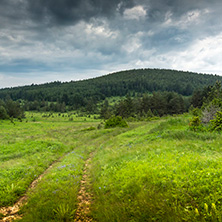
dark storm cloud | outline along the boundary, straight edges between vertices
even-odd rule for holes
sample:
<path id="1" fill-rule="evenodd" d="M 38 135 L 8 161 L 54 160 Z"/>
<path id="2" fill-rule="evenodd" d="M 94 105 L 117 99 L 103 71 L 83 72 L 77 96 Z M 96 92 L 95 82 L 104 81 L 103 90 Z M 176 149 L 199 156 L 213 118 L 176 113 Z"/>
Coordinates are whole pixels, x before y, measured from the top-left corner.
<path id="1" fill-rule="evenodd" d="M 221 5 L 220 1 L 218 0 L 214 0 L 210 1 L 206 0 L 167 0 L 154 0 L 146 1 L 146 0 L 142 2 L 146 5 L 147 3 L 151 8 L 151 16 L 155 17 L 155 14 L 164 14 L 164 12 L 168 11 L 172 11 L 175 17 L 176 17 L 180 16 L 188 11 L 205 8 L 215 8 L 215 6 Z"/>
<path id="2" fill-rule="evenodd" d="M 46 0 L 32 0 L 28 2 L 28 8 L 27 8 L 30 13 L 31 17 L 37 21 L 48 20 L 49 22 L 61 24 L 69 24 L 75 23 L 81 20 L 87 21 L 93 17 L 111 17 L 114 15 L 117 8 L 121 11 L 128 7 L 132 7 L 134 5 L 133 0 L 111 0 L 113 1 L 105 0 Z"/>
<path id="3" fill-rule="evenodd" d="M 68 75 L 75 80 L 77 73 L 94 73 L 104 74 L 122 69 L 146 67 L 188 69 L 192 71 L 199 71 L 204 70 L 212 72 L 219 69 L 222 65 L 222 19 L 222 0 L 109 0 L 0 0 L 0 78 L 1 88 L 4 84 L 1 79 L 7 82 L 7 75 L 20 78 L 21 75 L 27 76 L 36 73 L 47 81 L 54 81 L 54 75 L 49 76 L 48 73 L 60 73 L 62 80 Z"/>
<path id="4" fill-rule="evenodd" d="M 34 19 L 38 23 L 42 23 L 44 20 L 48 22 L 66 24 L 75 23 L 80 20 L 84 20 L 88 21 L 91 17 L 107 17 L 111 19 L 116 16 L 117 11 L 121 14 L 123 14 L 124 10 L 133 7 L 137 5 L 143 5 L 148 11 L 147 15 L 147 19 L 151 22 L 163 22 L 166 11 L 171 11 L 174 18 L 177 18 L 188 11 L 206 8 L 221 9 L 222 2 L 218 0 L 210 0 L 212 1 L 204 0 L 157 0 L 85 0 L 16 0 L 0 0 L 0 6 L 1 17 L 4 17 L 8 19 L 20 20 L 29 19 Z"/>
<path id="5" fill-rule="evenodd" d="M 49 25 L 53 26 L 60 25 L 72 25 L 77 23 L 82 20 L 87 22 L 93 18 L 108 18 L 111 26 L 114 24 L 117 29 L 127 25 L 130 29 L 135 26 L 132 20 L 128 24 L 124 23 L 122 15 L 123 15 L 124 11 L 138 5 L 142 5 L 147 12 L 146 17 L 146 23 L 136 25 L 142 29 L 150 29 L 150 27 L 161 24 L 165 20 L 167 11 L 171 13 L 171 18 L 176 20 L 186 13 L 193 10 L 209 9 L 213 9 L 216 15 L 220 13 L 222 2 L 219 0 L 214 0 L 210 1 L 206 0 L 151 0 L 77 0 L 0 0 L 0 15 L 1 19 L 0 24 L 5 26 L 13 24 L 18 24 L 23 25 L 23 28 L 31 24 L 26 24 L 31 21 L 38 25 Z M 209 16 L 209 22 L 214 23 L 214 21 Z"/>
<path id="6" fill-rule="evenodd" d="M 12 26 L 12 25 L 16 25 L 21 24 L 21 21 L 23 21 L 27 19 L 25 5 L 23 1 L 1 0 L 0 3 L 0 28 L 8 28 Z"/>

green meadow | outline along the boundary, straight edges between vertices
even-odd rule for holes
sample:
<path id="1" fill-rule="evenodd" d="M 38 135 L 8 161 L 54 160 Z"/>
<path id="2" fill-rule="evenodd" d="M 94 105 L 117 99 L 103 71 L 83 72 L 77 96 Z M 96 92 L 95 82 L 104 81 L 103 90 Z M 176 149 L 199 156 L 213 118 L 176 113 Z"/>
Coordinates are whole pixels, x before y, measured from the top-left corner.
<path id="1" fill-rule="evenodd" d="M 11 206 L 24 194 L 28 196 L 27 203 L 21 209 L 19 213 L 23 218 L 17 221 L 45 221 L 74 221 L 76 210 L 78 206 L 78 194 L 86 160 L 91 156 L 88 174 L 90 185 L 88 192 L 92 194 L 92 201 L 90 207 L 90 216 L 93 221 L 103 222 L 148 221 L 222 221 L 222 137 L 220 133 L 196 132 L 189 130 L 189 119 L 192 117 L 187 114 L 173 117 L 166 117 L 150 121 L 128 122 L 129 127 L 104 129 L 104 124 L 95 116 L 80 117 L 74 114 L 53 114 L 27 113 L 26 118 L 22 122 L 18 121 L 11 122 L 7 120 L 0 121 L 0 207 Z M 43 173 L 42 178 L 34 188 L 29 188 L 30 184 Z"/>

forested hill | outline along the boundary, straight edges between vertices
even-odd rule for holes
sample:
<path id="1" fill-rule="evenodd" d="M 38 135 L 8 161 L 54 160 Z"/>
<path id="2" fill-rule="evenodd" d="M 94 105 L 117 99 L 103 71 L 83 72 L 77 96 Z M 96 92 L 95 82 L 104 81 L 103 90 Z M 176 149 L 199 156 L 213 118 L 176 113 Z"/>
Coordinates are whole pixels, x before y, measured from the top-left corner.
<path id="1" fill-rule="evenodd" d="M 188 72 L 160 69 L 139 69 L 137 70 L 123 71 L 91 79 L 78 81 L 74 81 L 63 83 L 59 82 L 55 82 L 38 85 L 33 85 L 20 87 L 0 89 L 0 99 L 5 99 L 9 97 L 13 100 L 17 100 L 21 99 L 27 101 L 51 101 L 64 102 L 65 104 L 78 107 L 83 106 L 90 100 L 94 102 L 97 102 L 111 96 L 117 96 L 134 95 L 138 93 L 145 93 L 157 91 L 173 91 L 186 96 L 191 95 L 195 89 L 202 88 L 209 85 L 213 85 L 217 80 L 221 81 L 222 77 L 215 75 L 200 74 Z"/>

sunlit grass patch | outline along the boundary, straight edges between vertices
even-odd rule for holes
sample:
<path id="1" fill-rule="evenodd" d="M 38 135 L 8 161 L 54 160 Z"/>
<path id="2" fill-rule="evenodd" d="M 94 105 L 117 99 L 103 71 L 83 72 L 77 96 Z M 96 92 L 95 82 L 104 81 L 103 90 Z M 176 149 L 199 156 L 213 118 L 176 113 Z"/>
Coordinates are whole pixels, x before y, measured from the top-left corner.
<path id="1" fill-rule="evenodd" d="M 54 165 L 52 169 L 44 176 L 35 189 L 30 191 L 29 195 L 29 200 L 28 204 L 24 207 L 23 212 L 25 212 L 24 218 L 21 220 L 24 221 L 69 221 L 73 220 L 74 215 L 77 204 L 77 195 L 79 188 L 82 175 L 82 168 L 84 164 L 84 159 L 87 155 L 87 151 L 82 153 L 83 150 L 74 150 L 66 155 L 61 162 Z"/>
<path id="2" fill-rule="evenodd" d="M 51 162 L 55 160 L 61 155 L 65 152 L 65 146 L 59 143 L 55 143 L 40 141 L 26 141 L 26 143 L 18 143 L 6 146 L 7 145 L 2 145 L 0 152 L 0 164 L 1 168 L 0 175 L 0 206 L 7 205 L 11 204 L 17 200 L 19 196 L 23 194 L 26 190 L 31 182 L 48 167 Z"/>
<path id="3" fill-rule="evenodd" d="M 24 194 L 30 183 L 40 175 L 44 170 L 48 168 L 51 163 L 63 155 L 76 147 L 78 143 L 84 143 L 85 138 L 84 135 L 88 132 L 81 132 L 82 129 L 92 126 L 97 126 L 98 122 L 72 122 L 68 121 L 64 122 L 58 120 L 54 122 L 50 121 L 46 121 L 41 117 L 41 113 L 28 113 L 31 114 L 27 118 L 28 122 L 24 121 L 22 122 L 16 121 L 13 125 L 9 120 L 1 121 L 0 128 L 0 169 L 1 167 L 0 176 L 0 207 L 10 205 L 16 201 L 20 196 Z M 32 115 L 37 117 L 39 121 L 32 122 L 28 119 L 33 117 L 31 115 Z"/>
<path id="4" fill-rule="evenodd" d="M 21 221 L 73 221 L 77 205 L 77 197 L 83 172 L 84 164 L 90 153 L 92 157 L 89 177 L 91 186 L 88 191 L 93 193 L 92 213 L 94 221 L 220 221 L 222 209 L 221 205 L 222 197 L 222 169 L 221 165 L 222 157 L 222 139 L 220 133 L 194 132 L 189 130 L 188 121 L 189 116 L 168 117 L 148 122 L 134 122 L 129 124 L 129 128 L 114 128 L 110 129 L 98 128 L 98 121 L 70 121 L 65 117 L 42 117 L 38 114 L 39 121 L 17 122 L 13 125 L 5 120 L 0 125 L 0 138 L 2 142 L 0 148 L 0 163 L 3 170 L 0 191 L 5 206 L 13 202 L 26 191 L 29 184 L 55 160 L 61 158 L 44 175 L 35 188 L 28 191 L 28 203 L 22 210 L 24 217 Z M 61 122 L 58 118 L 64 118 Z"/>
<path id="5" fill-rule="evenodd" d="M 41 113 L 39 112 L 26 112 L 26 119 L 24 119 L 24 121 L 29 122 L 37 122 L 35 123 L 42 122 L 64 122 L 99 122 L 100 120 L 98 117 L 98 115 L 88 115 L 86 114 L 84 115 L 73 112 L 60 113 L 46 112 Z"/>
<path id="6" fill-rule="evenodd" d="M 222 209 L 220 205 L 222 194 L 221 176 L 222 172 L 221 161 L 222 161 L 221 146 L 222 145 L 217 135 L 209 135 L 207 134 L 186 136 L 187 125 L 187 121 L 183 120 L 168 120 L 157 125 L 153 125 L 151 131 L 149 125 L 132 130 L 117 137 L 115 141 L 104 144 L 103 148 L 98 150 L 93 167 L 94 182 L 93 189 L 96 198 L 93 207 L 93 213 L 95 218 L 100 221 L 197 221 L 195 210 L 196 208 L 200 214 L 200 218 L 205 218 L 203 209 L 204 203 L 210 205 L 214 202 L 218 209 Z"/>

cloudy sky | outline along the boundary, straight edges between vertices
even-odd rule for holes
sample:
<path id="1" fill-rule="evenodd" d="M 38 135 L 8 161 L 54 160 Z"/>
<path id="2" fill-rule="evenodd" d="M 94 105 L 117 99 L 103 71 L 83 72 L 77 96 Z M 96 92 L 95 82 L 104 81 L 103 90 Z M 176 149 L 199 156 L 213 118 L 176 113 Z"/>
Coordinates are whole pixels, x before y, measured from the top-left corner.
<path id="1" fill-rule="evenodd" d="M 84 79 L 102 75 L 117 71 L 138 68 L 163 68 L 198 72 L 205 73 L 222 74 L 222 0 L 107 0 L 0 0 L 0 88 L 13 86 L 56 81 L 66 81 Z"/>

